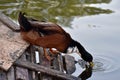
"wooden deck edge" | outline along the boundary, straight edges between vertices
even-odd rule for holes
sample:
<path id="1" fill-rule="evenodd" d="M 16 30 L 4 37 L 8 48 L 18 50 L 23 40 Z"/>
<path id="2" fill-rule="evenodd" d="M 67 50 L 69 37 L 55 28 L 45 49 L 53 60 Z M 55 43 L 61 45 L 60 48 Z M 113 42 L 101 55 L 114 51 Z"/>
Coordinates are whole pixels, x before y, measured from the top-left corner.
<path id="1" fill-rule="evenodd" d="M 58 77 L 63 79 L 64 80 L 64 79 L 67 80 L 81 80 L 81 78 L 78 78 L 74 76 L 66 74 L 62 72 L 48 68 L 47 68 L 43 66 L 32 63 L 31 63 L 27 61 L 24 61 L 18 60 L 13 64 L 17 66 L 26 68 L 31 70 L 43 72 L 43 73 L 48 74 L 52 76 Z"/>
<path id="2" fill-rule="evenodd" d="M 0 21 L 13 31 L 19 31 L 19 29 L 20 29 L 18 25 L 5 15 L 4 14 L 0 12 Z"/>

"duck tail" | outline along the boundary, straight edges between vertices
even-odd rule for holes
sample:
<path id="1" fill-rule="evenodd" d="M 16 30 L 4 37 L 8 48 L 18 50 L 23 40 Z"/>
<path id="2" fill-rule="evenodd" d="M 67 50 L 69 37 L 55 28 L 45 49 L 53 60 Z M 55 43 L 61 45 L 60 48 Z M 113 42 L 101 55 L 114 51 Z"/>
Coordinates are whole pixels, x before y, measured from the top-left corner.
<path id="1" fill-rule="evenodd" d="M 28 31 L 32 29 L 32 28 L 29 21 L 28 20 L 24 15 L 26 14 L 21 12 L 19 14 L 18 20 L 20 27 L 21 28 L 26 31 Z"/>

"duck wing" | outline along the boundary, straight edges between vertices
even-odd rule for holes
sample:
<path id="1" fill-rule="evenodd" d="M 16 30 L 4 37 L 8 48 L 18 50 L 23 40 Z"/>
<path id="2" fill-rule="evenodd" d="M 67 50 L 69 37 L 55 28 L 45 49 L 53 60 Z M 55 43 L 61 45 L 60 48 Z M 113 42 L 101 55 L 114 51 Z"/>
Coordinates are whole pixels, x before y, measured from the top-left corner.
<path id="1" fill-rule="evenodd" d="M 61 34 L 65 34 L 66 32 L 58 25 L 54 23 L 49 22 L 45 22 L 35 21 L 29 21 L 32 27 L 36 29 L 37 29 L 44 34 L 48 34 L 48 35 L 57 33 Z"/>
<path id="2" fill-rule="evenodd" d="M 51 22 L 45 22 L 39 21 L 35 19 L 30 19 L 32 18 L 28 19 L 28 18 L 24 16 L 26 14 L 21 12 L 20 11 L 18 21 L 20 25 L 20 27 L 26 31 L 28 31 L 32 29 L 33 29 L 44 34 L 48 35 L 57 33 L 61 34 L 65 34 L 67 33 L 63 30 L 65 29 L 60 28 L 62 27 L 56 24 Z"/>

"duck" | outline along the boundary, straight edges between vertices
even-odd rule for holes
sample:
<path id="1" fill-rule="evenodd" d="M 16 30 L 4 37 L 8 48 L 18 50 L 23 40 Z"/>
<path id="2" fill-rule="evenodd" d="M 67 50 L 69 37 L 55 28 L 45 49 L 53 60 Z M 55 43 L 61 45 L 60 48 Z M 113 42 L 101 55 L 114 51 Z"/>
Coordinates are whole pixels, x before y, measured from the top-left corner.
<path id="1" fill-rule="evenodd" d="M 20 12 L 18 17 L 18 21 L 20 26 L 21 31 L 21 35 L 24 40 L 34 45 L 40 46 L 44 48 L 50 48 L 50 49 L 54 48 L 58 51 L 63 53 L 67 53 L 67 51 L 69 47 L 74 48 L 72 47 L 77 47 L 80 55 L 81 55 L 81 58 L 87 62 L 92 66 L 93 66 L 93 56 L 80 44 L 81 43 L 77 41 L 72 38 L 69 33 L 66 32 L 60 25 L 50 22 L 46 22 L 33 19 L 30 19 L 25 16 L 25 13 Z M 41 32 L 44 36 L 41 37 L 40 34 Z"/>

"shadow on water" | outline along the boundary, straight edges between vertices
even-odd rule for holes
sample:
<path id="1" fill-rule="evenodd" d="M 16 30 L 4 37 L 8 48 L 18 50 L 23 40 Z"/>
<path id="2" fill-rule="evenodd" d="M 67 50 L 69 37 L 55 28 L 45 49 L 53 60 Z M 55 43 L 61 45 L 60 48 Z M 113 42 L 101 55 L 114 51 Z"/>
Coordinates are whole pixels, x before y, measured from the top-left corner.
<path id="1" fill-rule="evenodd" d="M 41 20 L 51 21 L 57 23 L 61 24 L 65 26 L 69 26 L 70 28 L 70 24 L 73 19 L 78 16 L 79 17 L 94 15 L 103 14 L 108 14 L 113 12 L 112 10 L 108 9 L 104 9 L 96 7 L 91 7 L 90 4 L 99 4 L 103 3 L 108 4 L 112 1 L 110 0 L 55 0 L 57 1 L 49 0 L 33 0 L 35 1 L 31 0 L 0 0 L 0 11 L 1 11 L 8 16 L 10 16 L 13 20 L 17 20 L 17 16 L 16 16 L 20 10 L 21 11 L 26 12 L 28 16 Z"/>
<path id="2" fill-rule="evenodd" d="M 88 66 L 86 66 L 86 69 L 77 77 L 79 77 L 83 80 L 85 80 L 91 77 L 92 73 L 92 67 Z"/>

